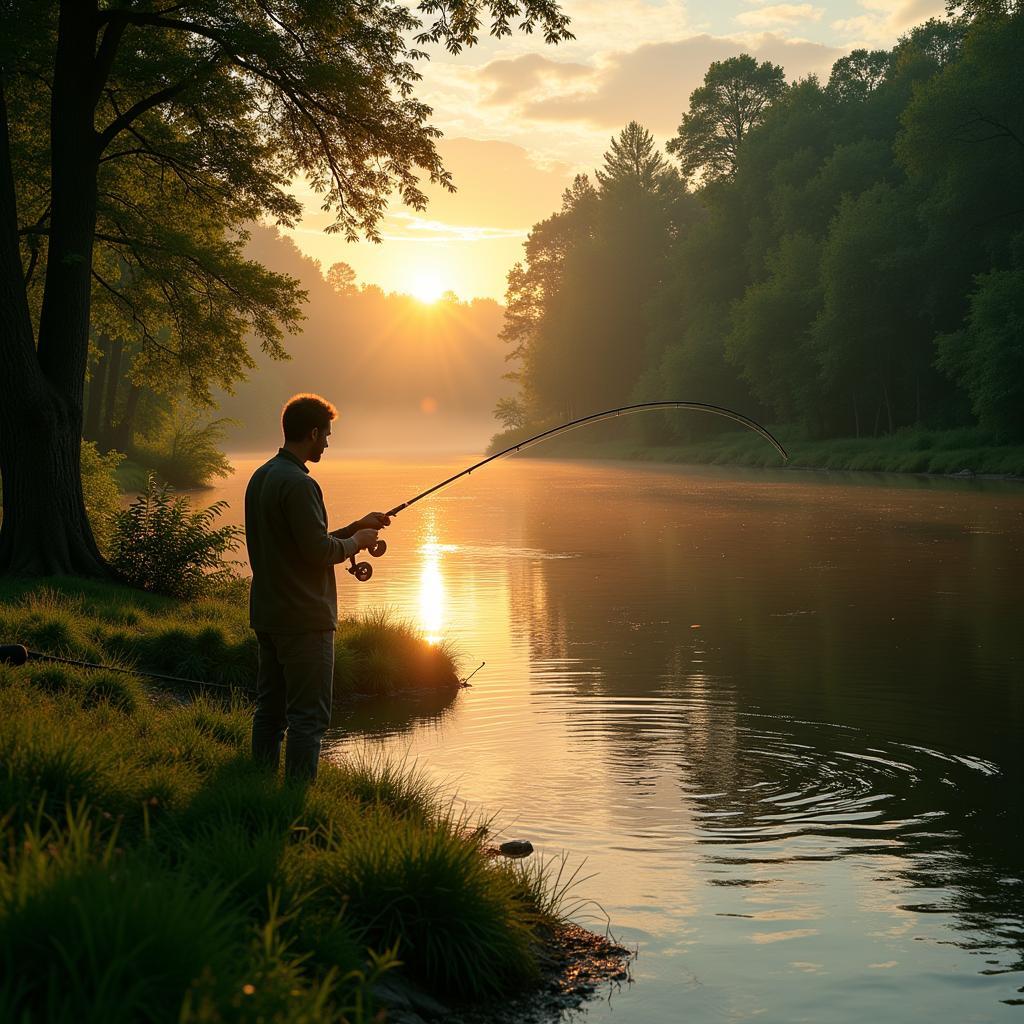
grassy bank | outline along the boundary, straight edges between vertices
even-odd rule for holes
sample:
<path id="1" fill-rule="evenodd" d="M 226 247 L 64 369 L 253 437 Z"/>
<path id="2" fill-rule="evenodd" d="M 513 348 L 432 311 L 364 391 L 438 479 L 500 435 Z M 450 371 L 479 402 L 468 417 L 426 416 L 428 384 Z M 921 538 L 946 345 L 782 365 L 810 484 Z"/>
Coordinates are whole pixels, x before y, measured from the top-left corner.
<path id="1" fill-rule="evenodd" d="M 142 670 L 243 687 L 254 686 L 257 661 L 256 640 L 249 627 L 243 587 L 221 597 L 182 601 L 110 584 L 59 578 L 43 582 L 0 580 L 0 643 L 21 643 L 32 650 L 83 660 L 131 666 Z M 454 651 L 448 645 L 427 645 L 410 625 L 380 612 L 340 622 L 336 637 L 334 693 L 338 699 L 355 693 L 388 693 L 408 689 L 452 690 L 459 685 Z"/>
<path id="2" fill-rule="evenodd" d="M 977 428 L 937 431 L 910 429 L 879 437 L 808 440 L 791 430 L 780 428 L 772 431 L 790 454 L 789 468 L 891 472 L 953 474 L 964 472 L 1024 477 L 1024 445 L 997 445 L 995 438 Z M 531 455 L 550 457 L 628 459 L 679 463 L 775 467 L 782 465 L 779 456 L 765 440 L 750 430 L 725 433 L 702 441 L 665 446 L 645 445 L 634 438 L 611 439 L 596 432 L 589 439 L 583 431 L 571 433 L 529 449 Z M 511 432 L 493 438 L 489 451 L 496 451 L 515 443 L 519 438 Z"/>
<path id="3" fill-rule="evenodd" d="M 451 801 L 411 766 L 357 758 L 325 765 L 314 787 L 292 784 L 255 766 L 248 755 L 251 707 L 202 698 L 184 703 L 155 700 L 138 676 L 29 661 L 25 666 L 0 668 L 0 1019 L 64 1022 L 315 1022 L 375 1020 L 374 994 L 382 980 L 458 1005 L 521 989 L 537 978 L 544 934 L 557 923 L 564 891 L 541 864 L 490 858 L 484 847 L 486 830 L 456 813 Z M 55 579 L 43 588 L 5 581 L 0 592 L 0 639 L 86 659 L 132 659 L 150 668 L 229 680 L 248 678 L 254 654 L 241 610 L 216 602 L 177 602 L 110 586 Z M 378 620 L 346 625 L 338 639 L 343 686 L 355 689 L 388 685 L 414 676 L 411 631 Z"/>

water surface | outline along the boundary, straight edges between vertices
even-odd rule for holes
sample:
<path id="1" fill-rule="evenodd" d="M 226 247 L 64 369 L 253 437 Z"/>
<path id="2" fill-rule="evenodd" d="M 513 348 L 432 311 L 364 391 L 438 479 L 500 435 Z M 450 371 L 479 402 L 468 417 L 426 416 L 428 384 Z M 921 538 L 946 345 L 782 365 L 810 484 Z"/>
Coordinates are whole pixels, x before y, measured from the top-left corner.
<path id="1" fill-rule="evenodd" d="M 1024 723 L 1024 489 L 1020 485 L 857 475 L 740 471 L 509 459 L 487 468 L 405 511 L 385 534 L 391 547 L 365 585 L 338 569 L 342 614 L 387 604 L 429 636 L 457 642 L 466 672 L 487 661 L 469 688 L 450 701 L 406 699 L 339 709 L 328 757 L 362 745 L 413 758 L 471 807 L 497 813 L 509 837 L 529 838 L 545 855 L 568 851 L 570 869 L 586 861 L 579 894 L 599 901 L 617 937 L 640 950 L 632 984 L 588 1005 L 587 1021 L 968 1021 L 1024 1020 L 1024 837 L 1022 727 Z M 474 460 L 472 456 L 435 463 L 351 461 L 332 449 L 313 470 L 325 491 L 332 526 L 394 506 Z M 236 459 L 236 476 L 202 500 L 228 497 L 238 518 L 245 481 L 261 459 Z M 579 919 L 603 931 L 605 919 L 591 907 Z"/>

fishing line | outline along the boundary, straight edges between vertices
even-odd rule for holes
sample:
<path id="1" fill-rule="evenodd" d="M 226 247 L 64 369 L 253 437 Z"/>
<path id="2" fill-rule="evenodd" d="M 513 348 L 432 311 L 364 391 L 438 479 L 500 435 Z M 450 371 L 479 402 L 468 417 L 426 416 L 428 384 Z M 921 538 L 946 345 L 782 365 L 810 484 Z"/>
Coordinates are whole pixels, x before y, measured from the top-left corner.
<path id="1" fill-rule="evenodd" d="M 753 430 L 772 444 L 786 462 L 789 458 L 788 453 L 778 440 L 764 427 L 748 417 L 727 408 L 703 403 L 676 401 L 666 401 L 631 405 L 603 411 L 573 420 L 537 434 L 480 461 L 430 488 L 386 513 L 387 517 L 392 517 L 429 495 L 491 462 L 521 451 L 542 441 L 572 429 L 603 420 L 645 411 L 662 410 L 683 410 L 702 411 L 732 419 Z"/>
<path id="2" fill-rule="evenodd" d="M 521 451 L 564 432 L 604 420 L 646 411 L 665 410 L 700 411 L 730 419 L 756 432 L 770 443 L 786 462 L 789 458 L 788 452 L 768 430 L 751 418 L 727 408 L 705 403 L 678 401 L 661 401 L 629 405 L 607 410 L 578 418 L 532 436 L 478 462 L 429 488 L 385 513 L 387 517 L 392 518 L 419 501 L 490 463 Z M 369 562 L 356 562 L 354 554 L 347 569 L 361 583 L 372 577 L 373 569 Z M 379 557 L 387 551 L 387 544 L 382 538 L 367 550 L 374 557 Z"/>

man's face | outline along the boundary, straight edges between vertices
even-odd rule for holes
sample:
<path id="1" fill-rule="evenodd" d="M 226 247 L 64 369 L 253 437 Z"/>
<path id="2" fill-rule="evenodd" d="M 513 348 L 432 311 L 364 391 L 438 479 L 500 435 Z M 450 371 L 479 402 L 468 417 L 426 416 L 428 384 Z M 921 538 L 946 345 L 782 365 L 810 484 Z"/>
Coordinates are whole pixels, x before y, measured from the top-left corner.
<path id="1" fill-rule="evenodd" d="M 310 461 L 319 462 L 324 451 L 328 446 L 328 439 L 331 433 L 331 428 L 329 424 L 324 428 L 314 428 L 312 434 L 313 445 L 310 456 Z"/>

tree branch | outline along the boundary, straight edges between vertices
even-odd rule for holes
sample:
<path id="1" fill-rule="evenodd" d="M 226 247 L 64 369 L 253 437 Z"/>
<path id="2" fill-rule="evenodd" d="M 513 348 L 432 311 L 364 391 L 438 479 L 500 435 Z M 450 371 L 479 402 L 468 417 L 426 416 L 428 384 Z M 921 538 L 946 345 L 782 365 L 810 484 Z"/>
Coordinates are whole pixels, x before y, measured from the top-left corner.
<path id="1" fill-rule="evenodd" d="M 113 139 L 122 131 L 129 127 L 136 119 L 148 110 L 166 102 L 193 84 L 195 80 L 184 80 L 167 87 L 137 102 L 114 120 L 105 130 L 97 135 L 98 152 L 102 153 Z"/>
<path id="2" fill-rule="evenodd" d="M 110 20 L 106 26 L 96 54 L 94 66 L 95 70 L 93 82 L 93 105 L 97 103 L 110 73 L 117 50 L 127 23 L 123 18 L 118 17 Z"/>

